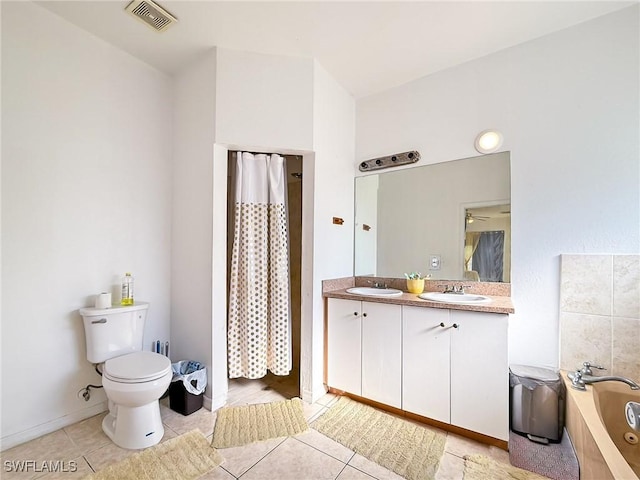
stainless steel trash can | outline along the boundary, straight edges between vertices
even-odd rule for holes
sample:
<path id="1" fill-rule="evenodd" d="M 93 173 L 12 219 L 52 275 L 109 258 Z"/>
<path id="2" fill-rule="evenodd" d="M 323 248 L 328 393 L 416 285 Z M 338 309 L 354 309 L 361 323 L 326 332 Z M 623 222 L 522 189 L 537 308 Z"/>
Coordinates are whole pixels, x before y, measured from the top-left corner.
<path id="1" fill-rule="evenodd" d="M 542 443 L 559 442 L 562 437 L 564 425 L 565 403 L 565 387 L 558 372 L 550 369 L 523 365 L 510 365 L 510 422 L 511 430 L 525 435 L 532 441 Z"/>

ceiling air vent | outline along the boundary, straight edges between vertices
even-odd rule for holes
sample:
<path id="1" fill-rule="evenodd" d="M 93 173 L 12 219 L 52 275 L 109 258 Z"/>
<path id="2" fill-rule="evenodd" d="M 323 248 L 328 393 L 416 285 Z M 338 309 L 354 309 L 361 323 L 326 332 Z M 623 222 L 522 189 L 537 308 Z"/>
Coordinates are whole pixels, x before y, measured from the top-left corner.
<path id="1" fill-rule="evenodd" d="M 178 21 L 174 16 L 157 4 L 150 0 L 134 0 L 126 7 L 126 11 L 130 13 L 137 18 L 155 30 L 161 32 L 165 30 L 174 23 Z"/>

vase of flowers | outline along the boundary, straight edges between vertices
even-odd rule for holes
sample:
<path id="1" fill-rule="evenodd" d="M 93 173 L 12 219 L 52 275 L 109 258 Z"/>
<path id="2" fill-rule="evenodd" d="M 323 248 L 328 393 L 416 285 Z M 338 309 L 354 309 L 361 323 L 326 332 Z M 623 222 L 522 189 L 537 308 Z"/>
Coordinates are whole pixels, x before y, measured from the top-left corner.
<path id="1" fill-rule="evenodd" d="M 422 293 L 424 291 L 425 279 L 429 279 L 431 275 L 423 275 L 419 272 L 412 272 L 408 274 L 406 273 L 404 274 L 407 280 L 407 289 L 409 293 L 418 294 Z"/>

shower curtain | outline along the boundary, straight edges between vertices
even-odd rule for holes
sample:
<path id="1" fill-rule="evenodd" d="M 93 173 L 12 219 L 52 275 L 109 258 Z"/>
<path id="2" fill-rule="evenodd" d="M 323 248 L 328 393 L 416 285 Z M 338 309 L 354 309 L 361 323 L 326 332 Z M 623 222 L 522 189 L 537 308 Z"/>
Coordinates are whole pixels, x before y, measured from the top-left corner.
<path id="1" fill-rule="evenodd" d="M 229 312 L 228 323 L 228 358 L 229 378 L 242 377 L 252 379 L 261 378 L 269 371 L 277 375 L 288 375 L 291 369 L 291 341 L 288 236 L 286 208 L 286 179 L 284 158 L 278 155 L 256 154 L 238 151 L 236 163 L 235 198 L 235 225 L 230 270 Z"/>
<path id="2" fill-rule="evenodd" d="M 504 231 L 481 231 L 478 241 L 477 247 L 474 251 L 472 259 L 473 269 L 477 271 L 482 282 L 503 282 L 504 244 Z"/>

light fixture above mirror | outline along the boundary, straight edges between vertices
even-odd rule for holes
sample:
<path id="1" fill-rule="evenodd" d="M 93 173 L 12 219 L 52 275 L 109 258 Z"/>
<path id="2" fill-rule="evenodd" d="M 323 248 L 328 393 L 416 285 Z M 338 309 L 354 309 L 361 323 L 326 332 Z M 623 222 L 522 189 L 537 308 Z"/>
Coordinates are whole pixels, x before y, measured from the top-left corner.
<path id="1" fill-rule="evenodd" d="M 476 150 L 480 153 L 487 154 L 495 152 L 502 146 L 503 140 L 503 135 L 496 130 L 489 129 L 481 132 L 476 137 L 474 146 Z"/>

